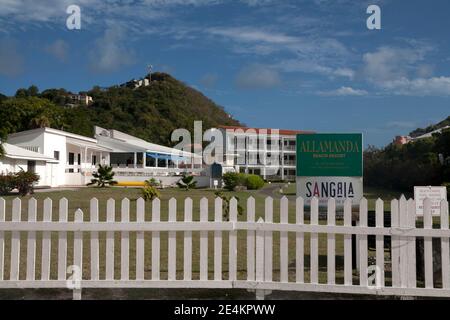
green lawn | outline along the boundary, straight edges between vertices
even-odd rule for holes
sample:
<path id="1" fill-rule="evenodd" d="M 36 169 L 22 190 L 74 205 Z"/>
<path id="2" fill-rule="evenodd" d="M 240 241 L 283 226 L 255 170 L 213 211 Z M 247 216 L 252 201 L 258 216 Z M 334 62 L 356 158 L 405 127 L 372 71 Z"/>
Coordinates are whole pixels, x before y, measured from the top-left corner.
<path id="1" fill-rule="evenodd" d="M 106 221 L 106 201 L 110 198 L 116 199 L 116 221 L 120 220 L 120 200 L 126 197 L 131 201 L 130 216 L 131 221 L 135 221 L 136 217 L 135 213 L 136 201 L 140 196 L 140 188 L 121 188 L 117 187 L 104 189 L 90 188 L 82 188 L 72 191 L 62 191 L 40 192 L 33 195 L 38 201 L 38 220 L 42 220 L 42 212 L 43 200 L 48 197 L 53 200 L 53 220 L 58 221 L 58 200 L 64 197 L 69 200 L 69 221 L 73 221 L 73 214 L 79 207 L 84 213 L 84 220 L 89 222 L 89 200 L 95 196 L 99 201 L 99 215 L 100 221 Z M 177 210 L 177 220 L 184 221 L 184 198 L 192 197 L 194 205 L 193 217 L 194 221 L 199 221 L 199 202 L 202 197 L 207 197 L 209 201 L 209 219 L 214 220 L 213 202 L 214 196 L 214 190 L 199 189 L 187 191 L 178 189 L 166 189 L 161 191 L 161 221 L 167 221 L 168 200 L 174 196 L 178 201 Z M 245 213 L 237 219 L 246 221 L 246 201 L 250 195 L 256 199 L 256 218 L 264 217 L 264 200 L 266 196 L 259 191 L 246 191 L 242 192 L 224 192 L 225 195 L 238 197 Z M 238 279 L 246 279 L 246 232 L 241 230 L 238 234 Z M 321 282 L 326 282 L 326 263 L 327 243 L 325 235 L 319 235 L 319 257 L 320 272 L 319 277 Z M 336 269 L 337 283 L 343 283 L 343 237 L 338 235 L 336 239 Z M 198 232 L 193 232 L 193 279 L 199 279 L 199 237 Z M 289 275 L 291 281 L 295 281 L 295 234 L 289 233 Z M 161 232 L 161 278 L 165 279 L 167 275 L 167 233 Z M 178 232 L 177 237 L 177 270 L 178 278 L 182 280 L 183 262 L 183 232 Z M 84 278 L 90 278 L 90 247 L 89 234 L 84 234 Z M 149 231 L 145 236 L 145 268 L 146 277 L 150 277 L 151 271 L 151 235 Z M 279 234 L 274 232 L 274 247 L 273 251 L 274 267 L 274 280 L 279 279 Z M 54 279 L 57 273 L 57 242 L 58 236 L 55 231 L 52 235 L 52 248 L 51 274 Z M 135 243 L 136 235 L 133 231 L 130 235 L 130 278 L 135 279 Z M 100 275 L 102 279 L 105 274 L 105 233 L 100 232 Z M 116 233 L 115 250 L 116 278 L 120 278 L 120 234 Z M 10 233 L 7 231 L 5 245 L 5 279 L 9 279 L 9 267 Z M 228 270 L 228 233 L 223 231 L 223 270 Z M 309 235 L 305 233 L 305 281 L 309 280 Z M 213 233 L 209 232 L 209 278 L 213 277 Z M 289 206 L 289 222 L 295 223 L 295 198 L 290 197 Z M 72 263 L 73 256 L 72 247 L 73 235 L 69 232 L 68 266 Z M 274 221 L 279 222 L 279 197 L 274 197 Z M 23 198 L 22 211 L 22 220 L 27 219 L 27 202 L 29 196 Z M 14 196 L 7 196 L 7 212 L 6 219 L 11 220 L 11 203 Z M 42 234 L 37 232 L 37 257 L 40 257 Z M 21 259 L 20 276 L 24 280 L 26 270 L 25 259 Z M 151 202 L 146 202 L 146 220 L 151 220 Z M 37 258 L 36 265 L 37 278 L 40 278 L 41 261 Z M 21 257 L 26 258 L 26 245 L 21 245 Z M 21 233 L 22 244 L 26 243 L 26 233 Z M 229 276 L 225 272 L 223 277 Z"/>

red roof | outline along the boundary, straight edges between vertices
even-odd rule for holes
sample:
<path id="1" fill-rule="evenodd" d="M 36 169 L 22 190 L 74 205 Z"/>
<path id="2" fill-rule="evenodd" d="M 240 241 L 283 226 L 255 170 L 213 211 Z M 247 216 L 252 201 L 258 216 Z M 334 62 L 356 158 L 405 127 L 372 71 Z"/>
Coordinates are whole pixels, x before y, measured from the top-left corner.
<path id="1" fill-rule="evenodd" d="M 272 130 L 278 130 L 278 132 L 274 132 L 274 133 L 278 133 L 280 135 L 287 135 L 308 134 L 312 134 L 316 132 L 311 131 L 295 130 L 275 129 L 254 128 L 243 127 L 235 126 L 220 126 L 218 127 L 227 130 L 234 130 L 232 131 L 239 130 L 244 130 L 244 132 L 248 130 L 257 131 L 255 132 L 259 134 L 260 131 L 263 131 L 263 133 L 271 134 Z"/>

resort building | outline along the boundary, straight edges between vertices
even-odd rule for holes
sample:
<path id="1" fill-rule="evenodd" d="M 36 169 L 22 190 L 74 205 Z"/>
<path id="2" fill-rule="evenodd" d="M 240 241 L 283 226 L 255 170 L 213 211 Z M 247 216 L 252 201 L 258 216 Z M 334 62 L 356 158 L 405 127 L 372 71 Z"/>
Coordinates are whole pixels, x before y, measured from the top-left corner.
<path id="1" fill-rule="evenodd" d="M 18 172 L 19 166 L 27 170 L 35 171 L 40 177 L 39 185 L 52 187 L 69 186 L 84 186 L 92 179 L 92 175 L 97 169 L 99 164 L 112 166 L 115 173 L 115 180 L 128 184 L 141 183 L 151 177 L 161 181 L 163 185 L 174 185 L 185 174 L 192 174 L 198 176 L 198 186 L 207 186 L 210 181 L 206 179 L 207 173 L 202 165 L 193 165 L 195 157 L 190 153 L 151 143 L 116 130 L 109 130 L 95 126 L 95 137 L 91 138 L 50 128 L 41 128 L 15 133 L 8 136 L 6 147 L 6 156 L 0 160 L 0 171 Z"/>
<path id="2" fill-rule="evenodd" d="M 225 159 L 224 163 L 228 165 L 232 164 L 237 172 L 260 175 L 266 180 L 273 180 L 294 181 L 296 177 L 296 134 L 309 134 L 314 133 L 309 131 L 268 129 L 222 126 L 218 128 L 222 131 L 224 139 Z M 232 161 L 229 160 L 232 156 Z"/>
<path id="3" fill-rule="evenodd" d="M 105 164 L 109 163 L 109 154 L 111 150 L 97 144 L 97 140 L 95 139 L 50 128 L 39 128 L 31 130 L 15 133 L 8 136 L 7 142 L 12 145 L 28 150 L 54 160 L 56 164 L 52 165 L 52 169 L 50 173 L 40 174 L 41 180 L 50 181 L 48 185 L 52 187 L 61 186 L 68 186 L 85 185 L 92 177 L 92 172 L 96 170 L 98 164 Z"/>

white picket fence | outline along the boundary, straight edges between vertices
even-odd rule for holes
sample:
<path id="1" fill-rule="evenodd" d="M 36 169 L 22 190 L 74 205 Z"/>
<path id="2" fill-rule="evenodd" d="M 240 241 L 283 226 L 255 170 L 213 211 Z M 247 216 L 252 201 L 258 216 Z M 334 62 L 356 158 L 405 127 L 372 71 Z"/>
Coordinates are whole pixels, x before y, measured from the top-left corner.
<path id="1" fill-rule="evenodd" d="M 264 218 L 256 221 L 255 201 L 252 197 L 247 200 L 246 215 L 238 218 L 238 204 L 236 199 L 230 200 L 229 221 L 223 221 L 223 201 L 218 197 L 214 202 L 214 220 L 209 222 L 209 207 L 207 198 L 200 199 L 199 221 L 193 221 L 193 201 L 188 197 L 184 202 L 184 221 L 177 221 L 177 200 L 171 199 L 168 204 L 168 221 L 161 221 L 161 202 L 157 198 L 151 205 L 151 222 L 145 219 L 145 200 L 136 200 L 136 219 L 130 222 L 130 200 L 121 200 L 121 221 L 115 221 L 115 200 L 109 199 L 106 206 L 106 221 L 99 221 L 99 204 L 97 199 L 91 199 L 89 221 L 78 208 L 72 221 L 68 221 L 68 199 L 60 199 L 57 215 L 52 212 L 52 200 L 46 199 L 43 204 L 43 220 L 37 221 L 37 201 L 30 198 L 26 214 L 19 199 L 14 199 L 10 206 L 0 197 L 0 288 L 67 288 L 69 284 L 75 284 L 74 297 L 81 298 L 81 288 L 237 288 L 254 290 L 259 300 L 272 290 L 415 296 L 450 297 L 449 219 L 447 201 L 441 203 L 440 229 L 433 229 L 430 201 L 426 200 L 424 206 L 423 228 L 416 228 L 415 201 L 402 198 L 391 202 L 392 227 L 384 227 L 384 204 L 382 200 L 376 201 L 376 227 L 368 227 L 368 203 L 364 198 L 359 205 L 359 225 L 352 226 L 352 200 L 345 201 L 343 224 L 337 223 L 335 199 L 329 199 L 326 224 L 319 224 L 318 199 L 313 199 L 306 215 L 311 220 L 306 225 L 304 199 L 297 198 L 294 212 L 289 212 L 289 202 L 287 198 L 280 199 L 279 214 L 274 216 L 274 200 L 268 196 L 265 200 Z M 441 238 L 441 262 L 442 282 L 438 285 L 433 277 L 433 238 Z M 416 237 L 424 237 L 424 284 L 416 279 Z M 335 249 L 342 239 L 343 245 L 343 282 L 337 283 L 336 256 L 342 254 Z M 369 266 L 368 235 L 376 236 L 375 266 Z M 79 282 L 67 281 L 69 264 L 81 267 L 82 277 Z M 359 270 L 352 269 L 352 235 L 357 235 Z M 384 242 L 384 236 L 391 236 L 392 260 L 387 264 Z M 326 267 L 319 263 L 319 250 L 326 251 Z M 326 238 L 326 248 L 319 248 L 319 234 Z M 199 233 L 199 247 L 193 247 L 193 234 Z M 238 233 L 245 232 L 243 243 L 238 244 Z M 245 259 L 244 266 L 238 270 L 238 259 Z M 166 233 L 167 246 L 162 246 L 163 233 Z M 167 270 L 162 270 L 161 263 L 167 261 Z M 387 266 L 391 266 L 391 277 L 387 277 Z M 194 264 L 199 266 L 199 273 L 193 271 Z M 11 208 L 11 214 L 7 216 L 6 207 Z M 309 243 L 309 254 L 304 249 Z M 28 219 L 20 219 L 28 214 Z"/>

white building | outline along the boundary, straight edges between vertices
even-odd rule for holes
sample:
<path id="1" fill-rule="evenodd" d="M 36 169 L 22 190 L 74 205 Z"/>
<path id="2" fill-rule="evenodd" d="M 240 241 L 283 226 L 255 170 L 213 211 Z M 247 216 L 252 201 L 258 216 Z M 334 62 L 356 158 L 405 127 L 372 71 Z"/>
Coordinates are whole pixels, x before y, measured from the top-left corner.
<path id="1" fill-rule="evenodd" d="M 45 155 L 6 143 L 1 144 L 5 151 L 4 157 L 0 158 L 0 173 L 4 174 L 17 172 L 21 170 L 32 172 L 39 175 L 40 179 L 36 186 L 52 186 L 52 181 L 53 171 L 56 170 L 57 162 L 54 158 L 45 156 Z"/>
<path id="2" fill-rule="evenodd" d="M 40 178 L 50 182 L 48 185 L 53 187 L 60 186 L 71 186 L 84 185 L 89 182 L 96 167 L 100 163 L 109 163 L 109 155 L 110 149 L 100 146 L 95 139 L 50 128 L 39 128 L 8 135 L 7 143 L 29 150 L 55 160 L 57 163 L 52 165 L 52 170 L 46 175 Z"/>
<path id="3" fill-rule="evenodd" d="M 24 157 L 20 164 L 27 170 L 27 160 L 36 161 L 35 157 L 43 160 L 36 164 L 36 171 L 41 177 L 40 185 L 55 187 L 64 186 L 85 186 L 92 178 L 92 173 L 96 171 L 99 164 L 111 165 L 115 173 L 115 181 L 132 184 L 145 181 L 152 177 L 163 182 L 164 185 L 173 185 L 180 179 L 183 174 L 193 174 L 197 176 L 198 186 L 205 186 L 209 183 L 206 179 L 206 173 L 203 166 L 192 166 L 194 154 L 151 143 L 116 130 L 108 130 L 96 126 L 95 131 L 95 139 L 50 128 L 42 128 L 15 133 L 8 136 L 7 145 L 9 151 L 6 158 L 9 162 L 3 166 L 4 170 L 15 171 L 19 170 L 17 165 L 13 166 L 9 159 L 13 154 L 10 150 L 20 150 Z"/>
<path id="4" fill-rule="evenodd" d="M 260 175 L 267 180 L 295 180 L 296 176 L 296 134 L 309 134 L 314 133 L 307 131 L 289 130 L 250 128 L 226 126 L 221 126 L 220 129 L 224 138 L 224 147 L 226 155 L 231 156 L 235 159 L 231 162 L 237 172 Z M 226 165 L 230 165 L 229 156 L 228 161 L 224 161 Z"/>
<path id="5" fill-rule="evenodd" d="M 178 181 L 183 174 L 192 174 L 198 176 L 205 175 L 203 166 L 193 165 L 194 161 L 198 157 L 191 153 L 172 148 L 151 143 L 144 140 L 116 130 L 110 130 L 99 127 L 95 127 L 95 137 L 100 145 L 110 149 L 110 158 L 109 162 L 115 173 L 115 179 L 121 182 L 134 182 L 143 181 L 153 177 L 162 181 L 167 185 L 172 185 Z M 195 163 L 199 163 L 198 159 Z"/>

